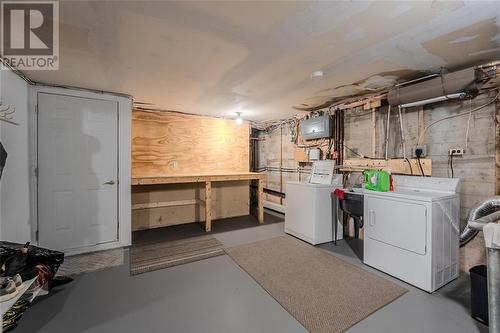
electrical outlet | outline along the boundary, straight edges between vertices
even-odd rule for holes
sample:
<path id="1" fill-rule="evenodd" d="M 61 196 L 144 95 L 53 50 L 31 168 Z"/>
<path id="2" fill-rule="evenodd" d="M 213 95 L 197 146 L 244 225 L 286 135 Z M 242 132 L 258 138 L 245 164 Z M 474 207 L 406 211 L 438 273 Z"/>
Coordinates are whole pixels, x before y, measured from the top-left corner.
<path id="1" fill-rule="evenodd" d="M 416 159 L 418 155 L 421 159 L 422 158 L 427 156 L 427 147 L 426 145 L 422 145 L 420 146 L 415 146 L 412 151 L 412 156 Z M 420 155 L 416 153 L 419 152 L 420 154 Z"/>
<path id="2" fill-rule="evenodd" d="M 449 151 L 449 155 L 458 156 L 463 156 L 465 152 L 465 149 L 461 148 L 450 148 Z"/>

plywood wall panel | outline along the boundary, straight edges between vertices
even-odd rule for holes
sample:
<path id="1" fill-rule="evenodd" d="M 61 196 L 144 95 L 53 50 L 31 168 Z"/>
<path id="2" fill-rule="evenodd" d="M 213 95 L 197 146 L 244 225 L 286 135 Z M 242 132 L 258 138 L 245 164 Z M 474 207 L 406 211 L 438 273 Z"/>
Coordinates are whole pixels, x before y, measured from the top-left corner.
<path id="1" fill-rule="evenodd" d="M 218 173 L 249 172 L 249 123 L 239 125 L 232 120 L 193 116 L 170 112 L 150 112 L 134 110 L 132 124 L 132 177 L 138 177 L 159 176 L 164 175 Z"/>
<path id="2" fill-rule="evenodd" d="M 189 174 L 204 174 L 249 172 L 249 123 L 238 125 L 235 121 L 222 119 L 194 116 L 168 112 L 150 112 L 134 110 L 132 122 L 132 177 L 144 177 Z M 191 204 L 180 206 L 132 210 L 133 230 L 147 229 L 200 221 L 204 220 L 204 207 L 198 204 Z M 212 202 L 213 219 L 217 219 L 245 215 L 249 215 L 249 181 L 239 181 L 236 182 L 213 183 Z M 132 204 L 179 201 L 185 200 L 204 199 L 204 184 L 175 184 L 171 185 L 135 186 L 132 193 Z"/>

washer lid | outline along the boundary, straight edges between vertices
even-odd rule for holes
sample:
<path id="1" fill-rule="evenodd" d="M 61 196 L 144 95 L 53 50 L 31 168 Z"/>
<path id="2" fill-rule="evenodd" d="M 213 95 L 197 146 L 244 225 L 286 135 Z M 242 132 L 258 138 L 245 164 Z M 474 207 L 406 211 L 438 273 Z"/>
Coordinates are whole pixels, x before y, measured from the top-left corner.
<path id="1" fill-rule="evenodd" d="M 335 186 L 331 184 L 318 184 L 310 183 L 306 181 L 290 181 L 285 183 L 287 184 L 285 185 L 294 185 L 311 187 L 320 188 L 332 188 Z"/>

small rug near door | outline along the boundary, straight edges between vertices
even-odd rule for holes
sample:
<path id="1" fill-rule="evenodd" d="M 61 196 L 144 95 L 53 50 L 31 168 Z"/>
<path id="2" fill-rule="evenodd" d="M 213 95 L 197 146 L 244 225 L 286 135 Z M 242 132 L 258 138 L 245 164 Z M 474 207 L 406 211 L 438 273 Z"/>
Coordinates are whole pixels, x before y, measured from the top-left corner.
<path id="1" fill-rule="evenodd" d="M 290 236 L 279 237 L 226 249 L 226 253 L 232 258 L 293 316 L 308 330 L 313 333 L 326 332 L 343 332 L 372 313 L 403 295 L 407 290 L 393 283 L 346 262 L 336 257 Z"/>
<path id="2" fill-rule="evenodd" d="M 179 240 L 153 243 L 154 244 L 133 245 L 130 251 L 130 271 L 131 275 L 135 275 L 156 270 L 200 260 L 224 254 L 223 245 L 211 235 L 202 235 L 204 236 L 191 237 Z"/>
<path id="3" fill-rule="evenodd" d="M 59 269 L 57 275 L 73 276 L 100 270 L 112 267 L 119 266 L 124 264 L 124 249 L 121 248 L 117 249 L 107 250 L 65 257 L 63 263 Z"/>

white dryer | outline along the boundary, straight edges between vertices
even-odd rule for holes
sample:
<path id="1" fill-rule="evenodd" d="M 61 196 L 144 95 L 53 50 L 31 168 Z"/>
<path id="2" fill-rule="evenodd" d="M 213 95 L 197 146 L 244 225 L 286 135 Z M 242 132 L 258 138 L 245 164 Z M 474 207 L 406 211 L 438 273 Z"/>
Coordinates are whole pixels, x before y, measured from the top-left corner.
<path id="1" fill-rule="evenodd" d="M 458 196 L 459 179 L 424 177 L 394 176 L 395 192 L 383 192 L 365 191 L 364 217 L 365 221 L 364 252 L 364 263 L 402 280 L 426 291 L 432 292 L 458 277 L 459 228 L 459 194 Z"/>

